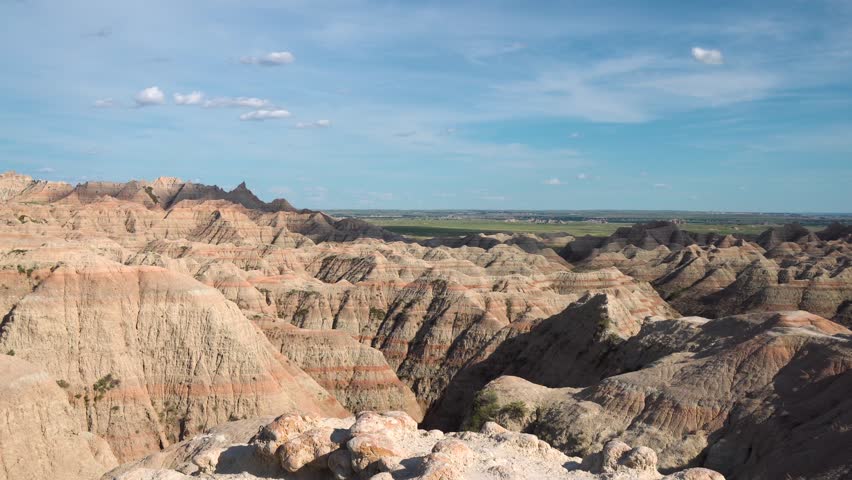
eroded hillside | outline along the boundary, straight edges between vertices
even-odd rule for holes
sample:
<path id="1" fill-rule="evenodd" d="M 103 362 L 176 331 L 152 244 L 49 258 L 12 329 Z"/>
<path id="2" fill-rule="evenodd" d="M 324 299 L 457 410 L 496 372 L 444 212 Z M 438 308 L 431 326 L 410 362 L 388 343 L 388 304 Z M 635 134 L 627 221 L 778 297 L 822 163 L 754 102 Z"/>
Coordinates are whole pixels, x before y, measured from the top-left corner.
<path id="1" fill-rule="evenodd" d="M 110 478 L 181 478 L 182 473 L 229 473 L 216 468 L 269 468 L 239 456 L 257 427 L 284 413 L 317 417 L 298 445 L 310 444 L 311 457 L 289 473 L 332 467 L 332 456 L 355 469 L 337 478 L 358 478 L 378 467 L 369 462 L 357 468 L 352 445 L 358 432 L 350 431 L 344 442 L 328 430 L 351 430 L 354 420 L 338 420 L 364 410 L 400 411 L 429 428 L 476 428 L 488 418 L 540 436 L 558 449 L 491 427 L 490 434 L 458 434 L 464 459 L 446 460 L 437 433 L 407 429 L 398 449 L 408 463 L 377 478 L 419 478 L 432 470 L 507 479 L 483 452 L 497 448 L 505 465 L 535 450 L 547 459 L 529 465 L 557 478 L 605 478 L 616 473 L 660 479 L 659 472 L 704 465 L 736 478 L 758 478 L 764 472 L 798 471 L 838 479 L 850 466 L 837 449 L 849 444 L 850 421 L 840 403 L 849 368 L 849 330 L 825 318 L 848 324 L 851 297 L 849 229 L 837 225 L 816 234 L 793 227 L 771 231 L 755 239 L 693 235 L 668 224 L 638 225 L 607 238 L 559 236 L 545 239 L 529 235 L 483 235 L 413 242 L 363 222 L 293 208 L 285 199 L 264 203 L 242 185 L 231 191 L 168 178 L 122 183 L 94 182 L 73 186 L 8 173 L 0 176 L 0 350 L 36 366 L 57 385 L 71 430 L 105 440 L 110 446 L 85 455 L 79 471 L 103 473 L 113 455 L 121 461 L 147 459 L 115 471 Z M 818 434 L 831 444 L 820 454 L 797 456 L 807 438 Z M 565 469 L 563 453 L 579 456 L 585 468 Z M 506 408 L 475 412 L 491 394 Z M 801 309 L 812 313 L 764 313 L 730 318 L 733 313 Z M 696 471 L 671 478 L 719 478 L 715 472 Z M 615 439 L 658 451 L 633 451 Z M 679 311 L 719 320 L 681 317 Z M 225 441 L 202 432 L 221 431 Z"/>

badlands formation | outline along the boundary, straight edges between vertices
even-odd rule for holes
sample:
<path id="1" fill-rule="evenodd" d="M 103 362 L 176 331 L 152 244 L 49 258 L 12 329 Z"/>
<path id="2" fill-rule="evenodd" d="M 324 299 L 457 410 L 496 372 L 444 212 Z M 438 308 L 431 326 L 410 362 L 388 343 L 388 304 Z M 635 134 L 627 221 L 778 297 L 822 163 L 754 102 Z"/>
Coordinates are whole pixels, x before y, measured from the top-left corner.
<path id="1" fill-rule="evenodd" d="M 838 224 L 816 233 L 795 225 L 771 230 L 754 239 L 691 234 L 667 223 L 637 225 L 606 238 L 558 236 L 485 235 L 415 242 L 360 221 L 295 208 L 284 200 L 263 203 L 242 184 L 231 191 L 170 178 L 122 183 L 92 182 L 74 186 L 6 172 L 0 180 L 0 479 L 174 479 L 187 478 L 485 479 L 538 478 L 595 479 L 848 478 L 852 473 L 852 331 L 851 230 Z"/>

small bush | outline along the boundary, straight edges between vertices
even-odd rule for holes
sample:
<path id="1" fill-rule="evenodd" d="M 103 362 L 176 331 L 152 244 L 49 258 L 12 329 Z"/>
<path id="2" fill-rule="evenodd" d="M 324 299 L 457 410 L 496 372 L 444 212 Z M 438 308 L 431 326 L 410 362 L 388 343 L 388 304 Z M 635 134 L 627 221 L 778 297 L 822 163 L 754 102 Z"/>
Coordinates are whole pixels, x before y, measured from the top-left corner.
<path id="1" fill-rule="evenodd" d="M 463 430 L 474 431 L 479 431 L 486 422 L 494 420 L 499 412 L 499 406 L 497 402 L 497 395 L 493 392 L 482 392 L 475 397 L 473 404 L 473 408 L 469 417 L 463 426 Z"/>
<path id="2" fill-rule="evenodd" d="M 497 395 L 493 392 L 482 392 L 475 398 L 472 411 L 470 415 L 463 426 L 463 430 L 474 431 L 479 431 L 486 422 L 491 421 L 496 421 L 500 419 L 519 421 L 526 417 L 529 409 L 523 401 L 515 401 L 503 406 L 499 406 Z"/>
<path id="3" fill-rule="evenodd" d="M 524 418 L 527 414 L 527 407 L 525 403 L 521 401 L 516 401 L 508 404 L 500 408 L 499 415 L 505 417 L 509 419 L 518 421 Z"/>
<path id="4" fill-rule="evenodd" d="M 15 356 L 15 351 L 12 349 L 11 349 L 7 351 L 7 355 L 10 356 Z"/>
<path id="5" fill-rule="evenodd" d="M 57 385 L 61 388 L 65 389 L 69 387 L 70 386 L 68 382 L 62 379 L 56 381 Z"/>
<path id="6" fill-rule="evenodd" d="M 93 384 L 93 389 L 96 393 L 95 397 L 95 401 L 99 400 L 109 391 L 119 386 L 121 382 L 119 379 L 113 377 L 112 373 L 108 373 L 108 374 L 101 378 Z"/>

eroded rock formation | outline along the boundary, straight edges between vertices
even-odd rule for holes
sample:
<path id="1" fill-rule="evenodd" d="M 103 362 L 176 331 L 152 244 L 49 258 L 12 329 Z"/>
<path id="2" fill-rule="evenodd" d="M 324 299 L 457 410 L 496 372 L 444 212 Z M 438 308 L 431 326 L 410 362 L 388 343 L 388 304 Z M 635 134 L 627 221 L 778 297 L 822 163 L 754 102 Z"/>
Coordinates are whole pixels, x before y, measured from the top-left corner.
<path id="1" fill-rule="evenodd" d="M 418 430 L 416 422 L 402 412 L 362 412 L 347 420 L 332 420 L 294 415 L 282 416 L 260 428 L 257 434 L 249 438 L 244 425 L 225 425 L 208 434 L 199 436 L 132 465 L 126 465 L 104 476 L 108 480 L 190 479 L 192 475 L 203 475 L 207 478 L 230 478 L 230 474 L 240 473 L 246 479 L 271 477 L 289 479 L 319 478 L 389 480 L 536 479 L 589 480 L 616 479 L 653 480 L 662 479 L 725 480 L 720 474 L 706 469 L 689 469 L 666 477 L 657 472 L 657 453 L 646 447 L 632 448 L 621 442 L 609 442 L 602 451 L 583 459 L 568 457 L 533 435 L 511 432 L 494 423 L 485 424 L 481 432 L 446 433 L 436 430 Z"/>
<path id="2" fill-rule="evenodd" d="M 852 387 L 852 331 L 823 318 L 803 311 L 772 314 L 754 314 L 711 320 L 693 317 L 645 322 L 641 331 L 608 356 L 609 369 L 621 372 L 585 388 L 547 388 L 516 377 L 500 377 L 484 390 L 498 406 L 522 401 L 528 414 L 515 417 L 515 428 L 529 430 L 568 454 L 587 455 L 600 449 L 612 438 L 648 446 L 660 453 L 660 466 L 667 470 L 700 465 L 720 471 L 731 478 L 754 479 L 793 478 L 841 478 L 852 473 L 852 466 L 846 453 L 852 445 L 852 407 L 848 393 Z"/>
<path id="3" fill-rule="evenodd" d="M 0 480 L 40 479 L 77 480 L 93 480 L 118 464 L 107 442 L 81 428 L 63 390 L 55 378 L 31 364 L 12 355 L 2 354 L 0 358 L 0 440 Z"/>
<path id="4" fill-rule="evenodd" d="M 848 312 L 852 297 L 852 245 L 847 227 L 833 225 L 821 232 L 814 233 L 798 224 L 769 229 L 754 240 L 709 234 L 692 234 L 666 221 L 621 228 L 610 237 L 582 237 L 568 244 L 561 253 L 570 262 L 584 269 L 597 269 L 613 266 L 638 279 L 651 282 L 664 298 L 682 313 L 715 318 L 739 313 L 803 309 L 851 326 Z"/>

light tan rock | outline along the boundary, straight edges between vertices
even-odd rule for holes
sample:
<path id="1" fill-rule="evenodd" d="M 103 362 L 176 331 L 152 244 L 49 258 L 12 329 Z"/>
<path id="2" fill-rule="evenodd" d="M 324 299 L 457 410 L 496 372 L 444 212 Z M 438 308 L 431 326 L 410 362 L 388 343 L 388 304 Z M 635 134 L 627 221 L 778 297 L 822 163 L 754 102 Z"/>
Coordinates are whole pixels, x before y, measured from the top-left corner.
<path id="1" fill-rule="evenodd" d="M 83 430 L 67 401 L 66 394 L 58 385 L 55 379 L 33 365 L 16 357 L 0 354 L 0 480 L 38 479 L 76 480 L 95 479 L 117 464 L 116 459 L 104 441 Z"/>
<path id="2" fill-rule="evenodd" d="M 336 437 L 334 427 L 317 427 L 290 438 L 281 445 L 277 452 L 281 465 L 286 471 L 295 472 L 308 465 L 324 468 L 328 467 L 328 457 L 330 453 L 339 449 L 342 443 L 348 440 L 349 435 L 340 435 Z"/>
<path id="3" fill-rule="evenodd" d="M 314 480 L 330 478 L 341 480 L 369 479 L 462 480 L 550 479 L 555 480 L 657 480 L 663 477 L 654 468 L 656 458 L 652 450 L 642 447 L 634 448 L 615 442 L 608 446 L 606 454 L 598 454 L 596 458 L 613 457 L 611 472 L 593 473 L 582 469 L 579 459 L 567 457 L 532 435 L 515 433 L 505 429 L 492 435 L 470 432 L 441 434 L 394 425 L 392 436 L 376 432 L 355 434 L 356 420 L 352 418 L 345 421 L 337 419 L 318 419 L 315 428 L 292 438 L 289 443 L 315 432 L 322 432 L 325 439 L 331 430 L 344 430 L 353 437 L 344 448 L 317 456 L 307 447 L 304 465 L 292 472 L 275 463 L 276 470 L 266 470 L 265 458 L 243 448 L 247 435 L 229 437 L 237 443 L 225 450 L 218 466 L 223 471 L 203 476 L 210 479 L 240 478 L 247 480 L 257 478 L 282 478 L 292 480 Z M 131 478 L 139 480 L 157 479 L 168 466 L 145 460 L 128 469 L 105 476 L 105 480 L 114 480 L 124 475 L 139 475 Z M 193 456 L 174 455 L 173 451 L 189 452 L 197 449 L 191 446 L 197 439 L 170 447 L 160 455 L 183 463 L 196 461 Z M 701 469 L 690 469 L 666 478 L 724 480 L 717 473 Z M 362 415 L 360 429 L 377 424 L 392 416 Z M 224 436 L 230 429 L 222 425 L 220 432 L 210 434 Z M 197 454 L 204 455 L 203 449 Z"/>
<path id="4" fill-rule="evenodd" d="M 293 413 L 281 415 L 272 422 L 264 426 L 251 441 L 260 455 L 272 458 L 277 456 L 276 453 L 281 446 L 290 439 L 302 434 L 313 428 L 317 425 L 318 421 L 317 417 L 308 416 Z"/>

